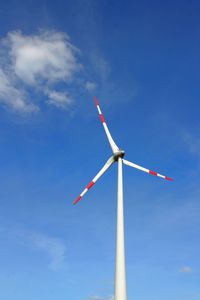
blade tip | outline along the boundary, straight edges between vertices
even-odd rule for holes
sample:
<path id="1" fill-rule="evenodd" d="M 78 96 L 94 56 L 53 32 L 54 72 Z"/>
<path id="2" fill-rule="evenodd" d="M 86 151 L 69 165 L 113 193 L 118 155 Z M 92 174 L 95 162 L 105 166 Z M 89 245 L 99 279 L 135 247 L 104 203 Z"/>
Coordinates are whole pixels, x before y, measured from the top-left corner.
<path id="1" fill-rule="evenodd" d="M 79 196 L 73 203 L 73 205 L 77 204 L 81 199 L 83 197 Z"/>
<path id="2" fill-rule="evenodd" d="M 99 105 L 98 101 L 95 95 L 94 97 L 94 101 L 97 107 Z"/>
<path id="3" fill-rule="evenodd" d="M 166 178 L 165 179 L 169 181 L 174 181 L 174 179 L 166 176 Z"/>

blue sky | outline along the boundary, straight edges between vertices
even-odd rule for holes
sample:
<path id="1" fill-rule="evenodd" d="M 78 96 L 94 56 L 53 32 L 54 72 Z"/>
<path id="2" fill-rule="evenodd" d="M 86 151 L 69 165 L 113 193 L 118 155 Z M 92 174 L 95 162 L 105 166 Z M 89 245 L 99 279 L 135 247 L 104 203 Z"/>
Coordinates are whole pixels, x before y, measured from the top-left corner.
<path id="1" fill-rule="evenodd" d="M 56 299 L 85 300 L 113 300 L 114 281 L 117 169 L 115 164 L 77 206 L 71 205 L 82 190 L 94 176 L 111 154 L 108 144 L 93 101 L 94 93 L 99 99 L 101 107 L 116 143 L 126 151 L 126 158 L 134 162 L 174 178 L 174 182 L 168 182 L 124 166 L 124 186 L 127 281 L 128 299 L 149 300 L 200 300 L 200 267 L 199 256 L 200 248 L 199 231 L 200 221 L 199 182 L 200 160 L 199 109 L 200 30 L 199 13 L 200 5 L 198 1 L 117 1 L 27 1 L 8 1 L 1 2 L 0 15 L 0 188 L 0 298 L 6 300 L 52 300 Z"/>

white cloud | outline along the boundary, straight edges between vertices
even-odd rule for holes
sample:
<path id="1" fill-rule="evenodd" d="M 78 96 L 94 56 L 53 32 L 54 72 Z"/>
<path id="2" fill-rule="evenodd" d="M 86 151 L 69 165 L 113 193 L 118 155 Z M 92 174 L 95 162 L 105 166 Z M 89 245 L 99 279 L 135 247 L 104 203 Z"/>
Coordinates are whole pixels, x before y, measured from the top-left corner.
<path id="1" fill-rule="evenodd" d="M 193 269 L 192 268 L 188 266 L 186 266 L 182 267 L 179 271 L 179 272 L 184 273 L 192 273 L 193 271 Z"/>
<path id="2" fill-rule="evenodd" d="M 63 108 L 64 109 L 69 106 L 72 102 L 72 100 L 69 94 L 67 93 L 48 90 L 45 93 L 47 94 L 48 98 L 47 102 L 59 108 Z"/>
<path id="3" fill-rule="evenodd" d="M 86 91 L 87 89 L 89 92 L 93 92 L 97 87 L 97 85 L 93 82 L 87 81 L 85 84 Z"/>
<path id="4" fill-rule="evenodd" d="M 27 84 L 36 84 L 42 80 L 46 80 L 52 82 L 63 80 L 66 81 L 72 78 L 75 72 L 79 70 L 81 66 L 76 61 L 75 55 L 78 50 L 69 42 L 69 38 L 65 33 L 50 31 L 41 31 L 38 35 L 26 36 L 19 32 L 12 32 L 8 34 L 7 43 L 10 49 L 10 55 L 12 62 L 12 66 L 17 76 Z"/>
<path id="5" fill-rule="evenodd" d="M 45 30 L 33 35 L 23 35 L 20 31 L 16 31 L 8 33 L 7 37 L 1 40 L 0 69 L 0 103 L 16 111 L 25 112 L 39 111 L 39 102 L 36 106 L 30 95 L 36 91 L 40 95 L 39 99 L 43 99 L 46 103 L 62 109 L 68 107 L 72 102 L 72 96 L 67 92 L 60 91 L 56 85 L 61 82 L 73 85 L 75 82 L 75 76 L 82 68 L 81 64 L 77 62 L 77 56 L 80 51 L 70 43 L 69 38 L 66 33 Z"/>
<path id="6" fill-rule="evenodd" d="M 16 111 L 27 112 L 33 112 L 38 111 L 39 108 L 33 103 L 29 101 L 27 97 L 25 92 L 21 89 L 15 88 L 9 78 L 3 71 L 4 70 L 0 69 L 0 103 L 5 104 L 3 105 L 7 106 Z"/>

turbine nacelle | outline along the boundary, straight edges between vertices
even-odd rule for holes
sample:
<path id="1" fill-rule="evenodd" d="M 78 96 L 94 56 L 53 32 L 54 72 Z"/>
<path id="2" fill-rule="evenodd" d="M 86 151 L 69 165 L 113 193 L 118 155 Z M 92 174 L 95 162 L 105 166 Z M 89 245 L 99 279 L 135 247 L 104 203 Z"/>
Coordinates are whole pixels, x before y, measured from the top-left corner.
<path id="1" fill-rule="evenodd" d="M 118 161 L 119 158 L 123 158 L 125 154 L 125 151 L 120 149 L 118 151 L 114 152 L 113 157 L 115 161 Z"/>

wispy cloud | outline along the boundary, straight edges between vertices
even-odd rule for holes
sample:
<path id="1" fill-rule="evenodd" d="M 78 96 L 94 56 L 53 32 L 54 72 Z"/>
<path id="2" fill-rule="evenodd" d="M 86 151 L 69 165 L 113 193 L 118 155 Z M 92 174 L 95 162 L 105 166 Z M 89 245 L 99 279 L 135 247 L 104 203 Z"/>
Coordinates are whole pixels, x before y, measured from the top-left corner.
<path id="1" fill-rule="evenodd" d="M 30 240 L 32 244 L 32 246 L 40 250 L 41 250 L 45 251 L 48 255 L 50 259 L 49 268 L 55 271 L 56 271 L 62 267 L 65 257 L 66 248 L 64 244 L 60 239 L 42 234 L 40 233 L 32 233 L 30 236 Z"/>
<path id="2" fill-rule="evenodd" d="M 184 131 L 182 135 L 183 139 L 183 140 L 187 146 L 191 154 L 200 155 L 200 136 L 198 132 L 198 135 L 196 135 L 193 133 L 187 132 L 189 131 Z"/>
<path id="3" fill-rule="evenodd" d="M 109 62 L 104 58 L 96 53 L 92 55 L 91 56 L 91 62 L 93 66 L 93 68 L 98 76 L 102 84 L 103 84 L 107 83 L 109 76 L 111 72 L 111 68 Z"/>
<path id="4" fill-rule="evenodd" d="M 192 273 L 193 271 L 194 270 L 190 267 L 188 266 L 184 266 L 180 268 L 179 271 L 179 272 L 184 273 Z"/>
<path id="5" fill-rule="evenodd" d="M 78 51 L 69 41 L 69 37 L 64 33 L 52 31 L 41 31 L 38 35 L 28 36 L 23 35 L 21 32 L 12 32 L 7 35 L 6 43 L 10 50 L 9 53 L 13 64 L 12 66 L 17 76 L 22 80 L 28 84 L 35 85 L 42 80 L 51 82 L 55 82 L 59 80 L 63 80 L 66 81 L 72 78 L 75 72 L 80 69 L 81 65 L 77 63 L 75 55 Z"/>
<path id="6" fill-rule="evenodd" d="M 114 300 L 114 296 L 112 295 L 111 296 L 103 297 L 95 296 L 91 296 L 90 295 L 89 300 Z"/>
<path id="7" fill-rule="evenodd" d="M 48 98 L 47 102 L 59 108 L 65 109 L 66 108 L 70 105 L 73 101 L 69 93 L 64 92 L 60 92 L 53 90 L 48 90 L 44 92 L 48 97 Z"/>
<path id="8" fill-rule="evenodd" d="M 88 92 L 93 92 L 97 87 L 97 86 L 94 82 L 86 81 L 85 86 L 86 90 L 90 91 Z"/>
<path id="9" fill-rule="evenodd" d="M 58 108 L 62 109 L 67 107 L 73 102 L 72 97 L 66 89 L 65 84 L 65 90 L 61 89 L 61 82 L 70 85 L 75 84 L 75 79 L 83 67 L 78 61 L 78 57 L 81 52 L 71 43 L 68 35 L 62 32 L 50 31 L 40 31 L 34 35 L 25 35 L 19 31 L 9 32 L 7 36 L 0 41 L 1 50 L 0 57 L 0 103 L 7 107 L 11 108 L 16 111 L 25 112 L 37 112 L 40 108 L 40 103 L 32 100 L 32 93 L 37 92 L 40 99 L 43 98 L 47 105 L 53 105 Z M 92 89 L 92 84 L 85 84 L 86 89 Z"/>
<path id="10" fill-rule="evenodd" d="M 49 263 L 48 265 L 49 269 L 54 270 L 52 271 L 57 271 L 62 268 L 64 264 L 66 252 L 66 247 L 63 241 L 60 239 L 56 237 L 46 234 L 29 230 L 25 230 L 20 228 L 21 229 L 14 230 L 14 232 L 15 236 L 19 238 L 18 240 L 23 244 L 23 246 L 37 250 L 37 251 L 41 251 L 46 254 L 49 258 Z"/>
<path id="11" fill-rule="evenodd" d="M 15 86 L 14 85 L 12 81 L 9 77 L 9 76 L 5 74 L 3 70 L 0 67 L 0 103 L 1 103 L 5 106 L 10 108 L 15 111 L 26 112 L 24 113 L 30 112 L 34 112 L 38 111 L 38 107 L 33 103 L 30 101 L 25 91 L 22 89 Z"/>

